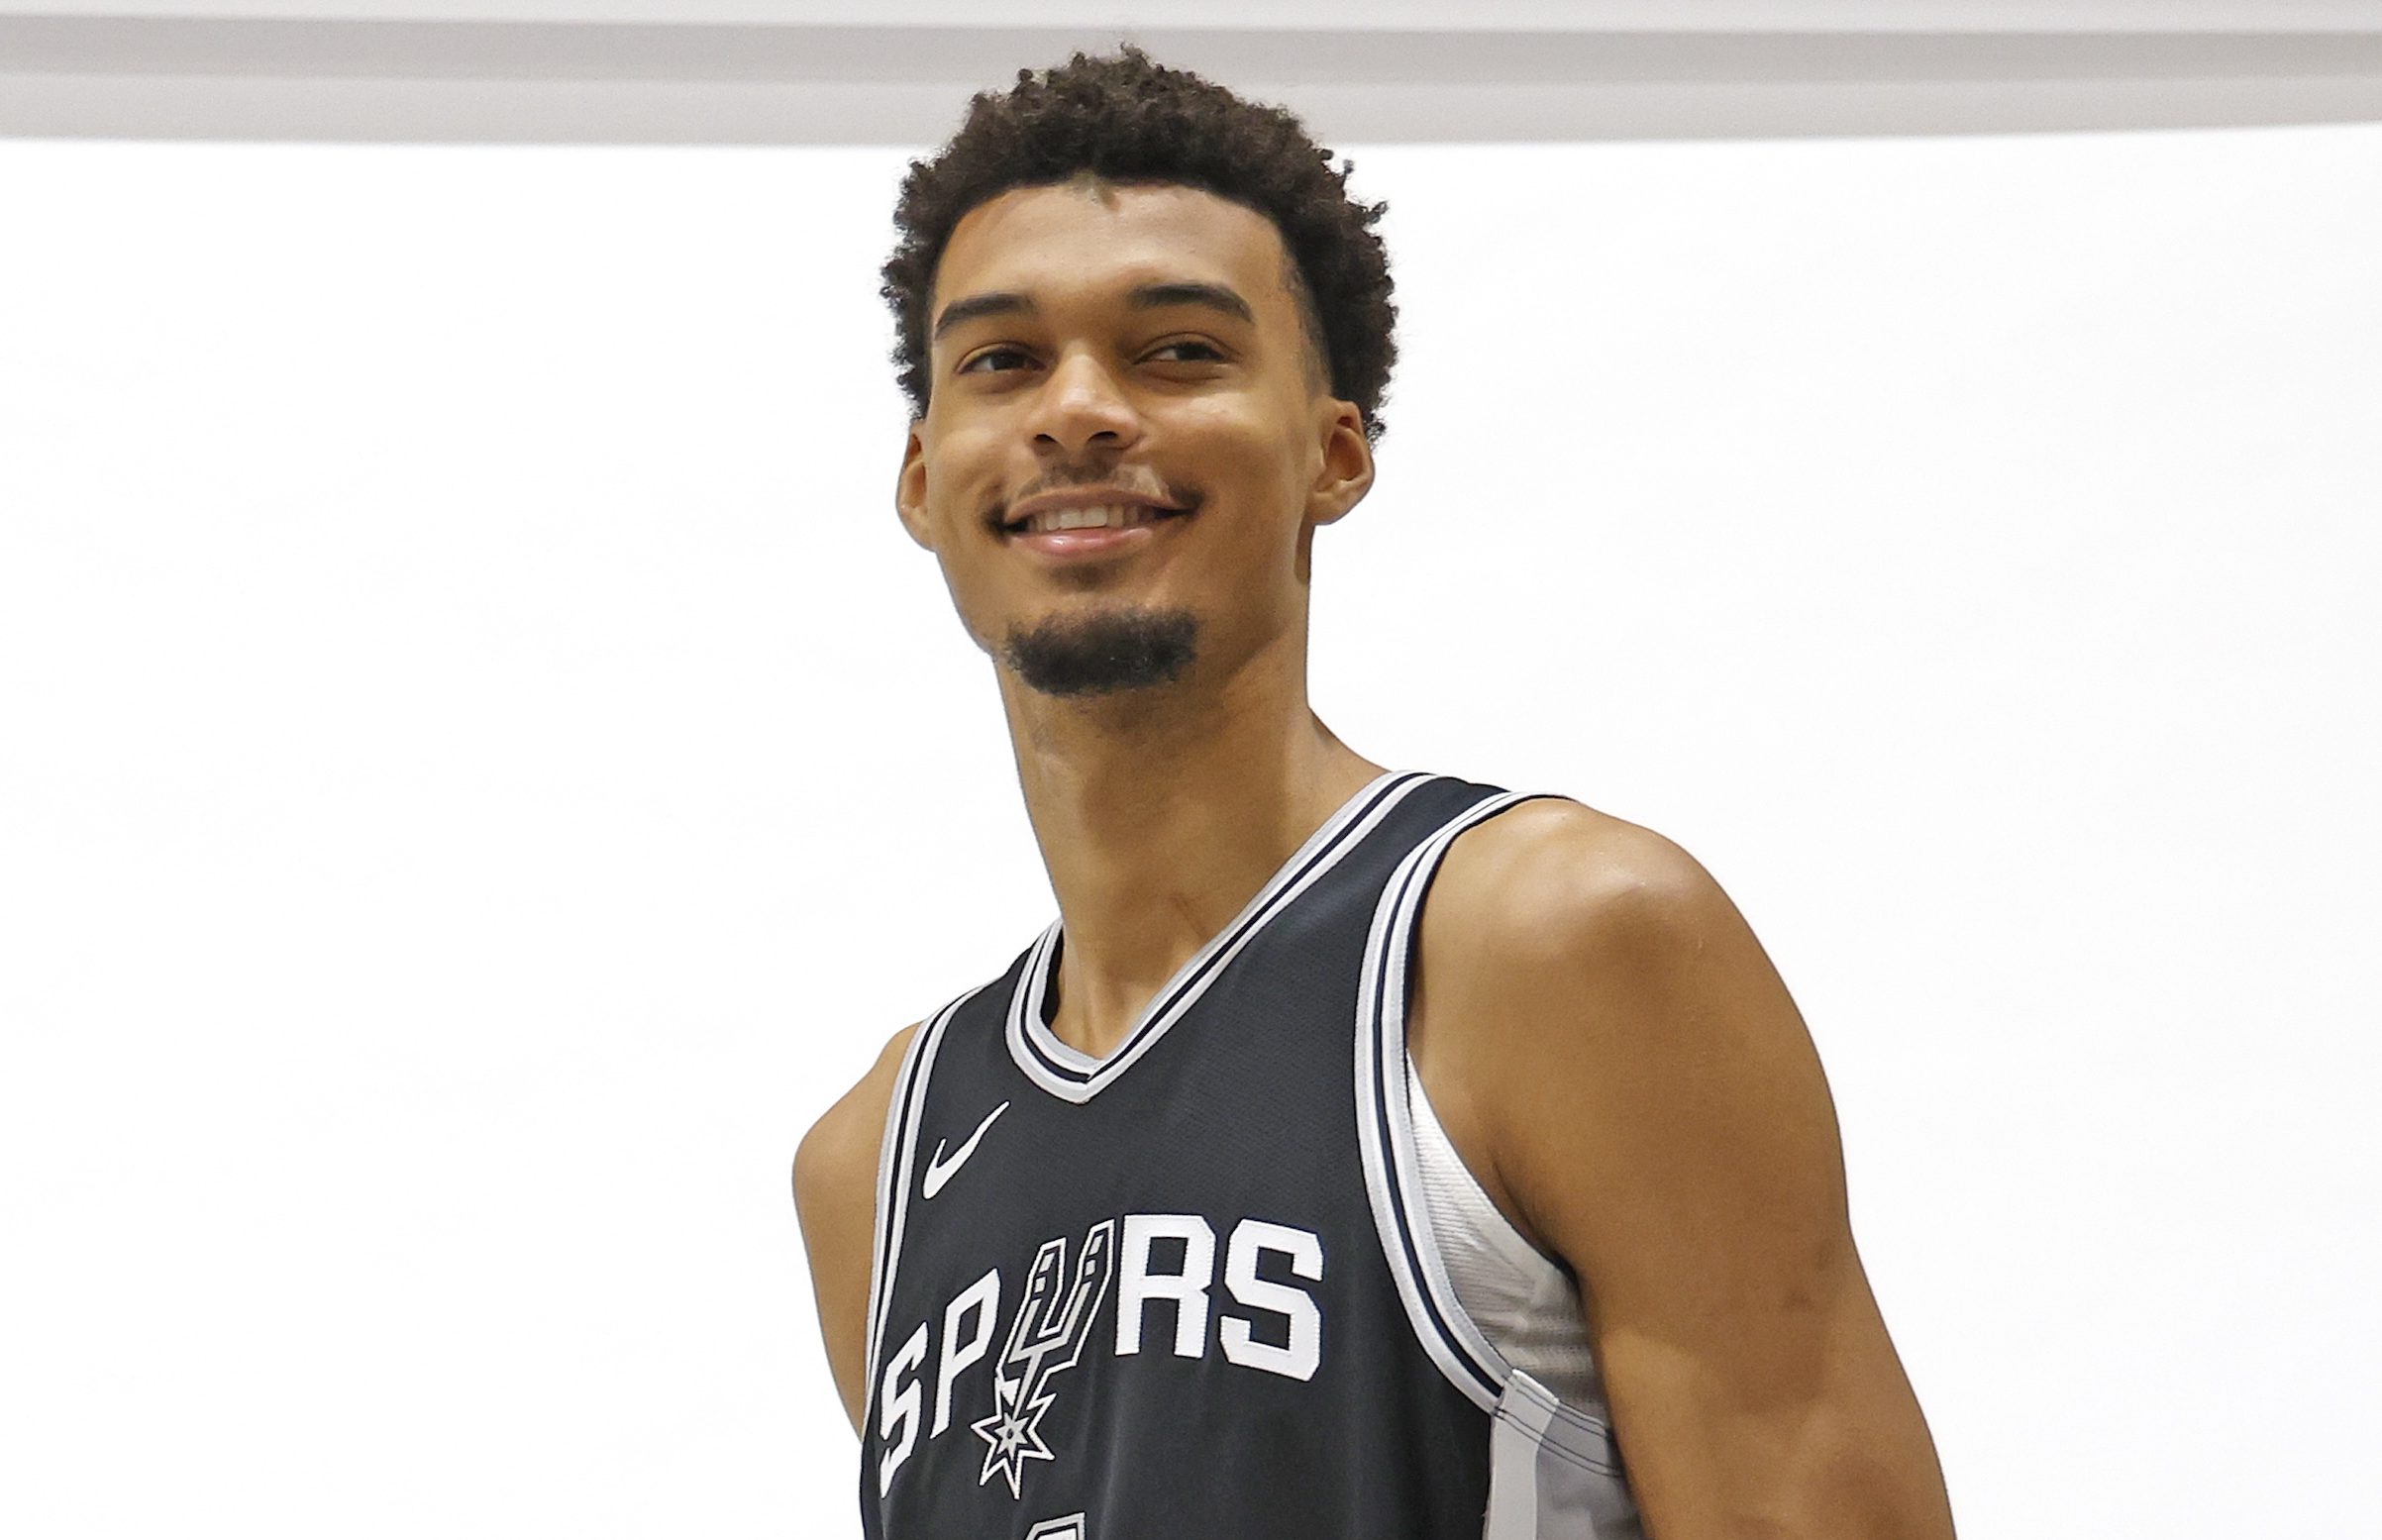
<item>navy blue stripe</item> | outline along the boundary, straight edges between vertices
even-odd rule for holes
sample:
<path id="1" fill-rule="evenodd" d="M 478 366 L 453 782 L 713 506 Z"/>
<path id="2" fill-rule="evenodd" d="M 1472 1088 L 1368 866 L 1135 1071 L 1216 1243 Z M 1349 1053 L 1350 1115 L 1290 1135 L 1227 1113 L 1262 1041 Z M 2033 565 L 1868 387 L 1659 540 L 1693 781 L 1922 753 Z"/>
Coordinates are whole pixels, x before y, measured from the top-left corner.
<path id="1" fill-rule="evenodd" d="M 1052 1059 L 1034 1038 L 1031 1028 L 1042 1013 L 1041 997 L 1047 997 L 1053 965 L 1048 959 L 1057 954 L 1060 937 L 1054 937 L 1046 951 L 1039 940 L 1029 952 L 1028 968 L 1032 971 L 1025 987 L 1013 996 L 1012 1009 L 1020 1013 L 1019 1038 L 1036 1062 L 1055 1076 L 1082 1083 L 1087 1081 L 1093 1072 L 1080 1071 Z"/>
<path id="2" fill-rule="evenodd" d="M 1348 844 L 1351 835 L 1382 802 L 1415 781 L 1436 778 L 1426 771 L 1393 778 L 1370 799 L 1347 815 L 1340 831 L 1287 876 L 1282 876 L 1274 901 L 1249 917 L 1249 922 L 1212 945 L 1204 967 L 1188 977 L 1159 1004 L 1146 1008 L 1143 1026 L 1091 1071 L 1078 1070 L 1053 1060 L 1035 1041 L 1030 1031 L 1022 1034 L 1029 1052 L 1050 1074 L 1086 1085 L 1109 1065 L 1116 1062 L 1149 1033 L 1181 997 L 1221 967 L 1234 941 L 1266 922 L 1284 906 L 1283 894 Z M 1047 993 L 1047 976 L 1038 971 L 1038 978 Z"/>
<path id="3" fill-rule="evenodd" d="M 1374 977 L 1376 1021 L 1368 1025 L 1375 1033 L 1377 1046 L 1374 1102 L 1383 1147 L 1386 1181 L 1400 1247 L 1417 1285 L 1416 1290 L 1433 1324 L 1457 1360 L 1473 1372 L 1486 1392 L 1495 1397 L 1502 1388 L 1493 1372 L 1475 1359 L 1441 1312 L 1413 1237 L 1413 1219 L 1405 1207 L 1398 1177 L 1395 1140 L 1390 1120 L 1388 1090 L 1391 1051 L 1394 1046 L 1403 1055 L 1403 1024 L 1394 1043 L 1381 1026 L 1388 1021 L 1386 987 L 1397 932 L 1397 912 L 1414 886 L 1426 880 L 1426 868 L 1433 869 L 1446 850 L 1443 846 L 1438 856 L 1414 864 L 1393 903 L 1391 930 Z M 1409 933 L 1407 955 L 1413 938 Z"/>
<path id="4" fill-rule="evenodd" d="M 880 1313 L 889 1313 L 892 1291 L 891 1259 L 898 1232 L 897 1225 L 907 1217 L 906 1182 L 900 1164 L 904 1148 L 909 1145 L 913 1117 L 925 1093 L 927 1040 L 969 996 L 963 995 L 922 1026 L 913 1045 L 915 1070 L 900 1107 L 891 1149 L 887 1184 L 887 1208 L 884 1232 L 880 1242 L 876 1276 L 880 1283 Z M 864 1407 L 873 1402 L 874 1380 L 879 1366 L 873 1360 L 864 1367 L 872 1382 L 864 1390 Z M 880 1348 L 879 1319 L 872 1318 L 868 1328 L 871 1345 Z"/>

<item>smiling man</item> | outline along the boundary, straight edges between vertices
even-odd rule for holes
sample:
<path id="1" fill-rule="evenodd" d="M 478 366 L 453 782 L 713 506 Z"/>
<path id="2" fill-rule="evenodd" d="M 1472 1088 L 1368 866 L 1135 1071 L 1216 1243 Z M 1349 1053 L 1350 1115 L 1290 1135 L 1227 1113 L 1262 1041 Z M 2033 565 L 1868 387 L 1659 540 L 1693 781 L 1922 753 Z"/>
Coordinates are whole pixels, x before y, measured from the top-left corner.
<path id="1" fill-rule="evenodd" d="M 1853 1247 L 1834 1113 L 1810 1035 L 1762 948 L 1711 875 L 1673 842 L 1574 800 L 1381 767 L 1340 742 L 1308 706 L 1305 679 L 1311 543 L 1370 489 L 1395 314 L 1377 220 L 1291 117 L 1125 50 L 980 95 L 957 138 L 904 183 L 886 282 L 913 418 L 896 484 L 901 525 L 937 560 L 965 629 L 992 659 L 1026 804 L 1061 912 L 1001 975 L 893 1036 L 876 1067 L 801 1141 L 793 1178 L 830 1366 L 861 1440 L 864 1531 L 875 1540 L 1317 1540 L 1656 1536 L 1663 1540 L 1939 1540 L 1953 1532 L 1935 1452 Z"/>

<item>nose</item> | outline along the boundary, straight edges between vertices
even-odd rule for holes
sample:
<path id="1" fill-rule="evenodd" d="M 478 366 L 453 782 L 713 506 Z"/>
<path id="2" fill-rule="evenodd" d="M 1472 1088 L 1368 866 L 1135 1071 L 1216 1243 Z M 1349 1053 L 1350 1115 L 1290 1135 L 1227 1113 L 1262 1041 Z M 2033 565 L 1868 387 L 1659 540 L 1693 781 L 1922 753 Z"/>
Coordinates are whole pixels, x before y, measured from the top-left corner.
<path id="1" fill-rule="evenodd" d="M 1119 450 L 1130 447 L 1139 437 L 1139 417 L 1112 373 L 1089 352 L 1078 348 L 1063 355 L 1042 383 L 1028 424 L 1037 449 L 1076 456 L 1096 448 Z"/>

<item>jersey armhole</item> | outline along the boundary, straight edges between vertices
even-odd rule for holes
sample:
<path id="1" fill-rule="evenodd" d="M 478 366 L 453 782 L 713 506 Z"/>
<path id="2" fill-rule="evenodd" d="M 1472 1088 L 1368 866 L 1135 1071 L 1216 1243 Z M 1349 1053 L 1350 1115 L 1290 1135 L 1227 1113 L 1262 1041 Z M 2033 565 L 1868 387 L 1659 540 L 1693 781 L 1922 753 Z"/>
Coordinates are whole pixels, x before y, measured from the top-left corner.
<path id="1" fill-rule="evenodd" d="M 1384 1254 L 1417 1340 L 1448 1380 L 1485 1411 L 1494 1411 L 1514 1371 L 1462 1307 L 1430 1223 L 1420 1174 L 1408 1088 L 1405 1031 L 1415 926 L 1431 879 L 1457 835 L 1515 805 L 1554 793 L 1496 792 L 1452 818 L 1411 850 L 1387 881 L 1373 917 L 1359 985 L 1355 1038 L 1357 1114 L 1366 1184 Z"/>
<path id="2" fill-rule="evenodd" d="M 1447 1174 L 1441 1185 L 1457 1187 L 1459 1204 L 1482 1242 L 1519 1278 L 1537 1283 L 1562 1278 L 1564 1265 L 1534 1244 L 1500 1207 L 1445 1131 L 1409 1053 L 1402 1068 L 1407 1079 L 1408 1124 L 1413 1130 L 1418 1175 L 1436 1167 Z M 1436 1208 L 1425 1203 L 1420 1210 L 1425 1217 L 1438 1213 Z M 1434 1237 L 1441 1233 L 1436 1218 L 1429 1225 Z"/>
<path id="3" fill-rule="evenodd" d="M 960 1007 L 988 985 L 980 985 L 950 1002 L 914 1035 L 903 1057 L 889 1104 L 878 1165 L 864 1373 L 862 1435 L 865 1443 L 874 1425 L 883 1329 L 902 1244 L 922 1106 L 933 1062 L 948 1024 Z"/>

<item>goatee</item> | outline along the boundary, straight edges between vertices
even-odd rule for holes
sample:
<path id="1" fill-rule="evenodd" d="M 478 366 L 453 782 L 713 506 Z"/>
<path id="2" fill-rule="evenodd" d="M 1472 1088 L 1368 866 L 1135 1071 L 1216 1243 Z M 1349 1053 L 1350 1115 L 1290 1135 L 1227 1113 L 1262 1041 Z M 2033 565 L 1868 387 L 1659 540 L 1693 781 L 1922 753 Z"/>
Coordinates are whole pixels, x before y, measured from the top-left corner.
<path id="1" fill-rule="evenodd" d="M 1012 627 L 1003 650 L 1007 662 L 1028 687 L 1053 696 L 1096 695 L 1166 684 L 1182 676 L 1196 655 L 1197 620 L 1188 611 L 1134 607 L 1099 610 L 1087 615 L 1048 617 L 1032 627 Z"/>

